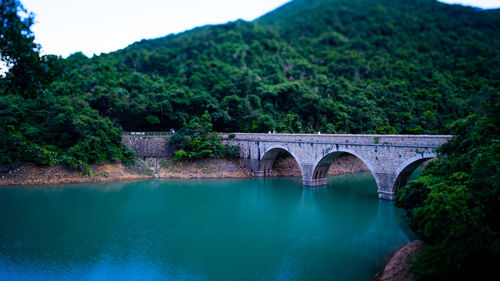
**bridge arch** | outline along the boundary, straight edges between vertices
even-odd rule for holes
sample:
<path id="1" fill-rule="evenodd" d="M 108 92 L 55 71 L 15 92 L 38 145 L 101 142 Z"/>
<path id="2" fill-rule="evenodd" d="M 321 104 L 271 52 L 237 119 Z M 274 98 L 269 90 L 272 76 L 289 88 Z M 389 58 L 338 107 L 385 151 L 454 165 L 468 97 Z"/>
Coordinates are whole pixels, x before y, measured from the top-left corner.
<path id="1" fill-rule="evenodd" d="M 415 170 L 422 164 L 427 161 L 431 159 L 436 158 L 436 155 L 423 157 L 422 156 L 414 157 L 406 161 L 396 169 L 396 178 L 393 187 L 392 192 L 401 187 L 406 185 L 407 184 L 410 177 Z"/>
<path id="2" fill-rule="evenodd" d="M 391 200 L 394 200 L 395 190 L 407 184 L 408 181 L 411 175 L 415 170 L 419 166 L 423 163 L 431 159 L 436 158 L 437 155 L 434 153 L 427 153 L 429 154 L 415 156 L 408 159 L 401 164 L 395 167 L 391 173 L 387 174 L 375 174 L 375 179 L 378 186 L 379 198 Z"/>
<path id="3" fill-rule="evenodd" d="M 352 150 L 348 149 L 344 149 L 332 152 L 315 161 L 313 165 L 312 176 L 312 181 L 304 180 L 304 183 L 309 186 L 317 186 L 326 185 L 328 177 L 328 172 L 331 166 L 335 159 L 343 154 L 348 154 L 354 156 L 364 163 L 368 168 L 372 174 L 374 170 L 370 162 L 366 160 L 363 156 L 356 152 Z"/>
<path id="4" fill-rule="evenodd" d="M 302 166 L 298 160 L 300 159 L 295 155 L 293 151 L 284 146 L 279 145 L 275 145 L 268 148 L 262 156 L 259 162 L 258 170 L 255 174 L 258 176 L 267 176 L 271 175 L 273 166 L 276 159 L 280 153 L 285 152 L 290 155 L 291 155 L 298 165 L 302 176 L 303 174 Z"/>

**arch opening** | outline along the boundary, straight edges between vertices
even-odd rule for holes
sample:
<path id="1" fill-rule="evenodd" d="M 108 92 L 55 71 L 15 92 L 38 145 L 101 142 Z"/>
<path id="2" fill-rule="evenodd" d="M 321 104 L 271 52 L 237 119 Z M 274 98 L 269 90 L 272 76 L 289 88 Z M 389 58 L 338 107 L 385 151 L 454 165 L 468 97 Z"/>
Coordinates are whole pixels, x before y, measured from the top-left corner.
<path id="1" fill-rule="evenodd" d="M 301 176 L 302 174 L 301 168 L 297 160 L 290 152 L 283 148 L 272 148 L 266 152 L 260 161 L 258 171 L 258 176 L 283 176 L 288 177 Z"/>
<path id="2" fill-rule="evenodd" d="M 422 158 L 414 161 L 404 167 L 403 168 L 397 175 L 393 188 L 393 192 L 394 192 L 398 189 L 406 185 L 416 170 L 427 162 L 435 158 L 433 157 L 425 157 L 427 158 Z"/>
<path id="3" fill-rule="evenodd" d="M 366 165 L 365 161 L 356 155 L 348 152 L 341 151 L 337 151 L 329 154 L 323 157 L 315 166 L 312 175 L 312 182 L 307 185 L 316 186 L 326 185 L 328 180 L 328 175 L 337 175 L 341 174 L 359 172 L 366 171 L 370 171 L 370 168 Z"/>

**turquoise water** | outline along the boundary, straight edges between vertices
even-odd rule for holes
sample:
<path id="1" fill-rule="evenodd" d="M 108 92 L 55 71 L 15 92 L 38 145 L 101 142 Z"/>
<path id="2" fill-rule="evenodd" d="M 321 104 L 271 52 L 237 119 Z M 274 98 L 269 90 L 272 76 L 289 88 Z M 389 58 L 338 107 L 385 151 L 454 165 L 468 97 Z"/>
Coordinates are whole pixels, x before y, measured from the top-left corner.
<path id="1" fill-rule="evenodd" d="M 303 188 L 300 178 L 278 178 L 199 180 L 155 180 L 98 184 L 10 188 L 0 188 L 0 280 L 372 280 L 386 257 L 394 248 L 410 241 L 400 225 L 401 211 L 390 202 L 378 199 L 375 182 L 369 173 L 330 177 L 328 188 Z"/>

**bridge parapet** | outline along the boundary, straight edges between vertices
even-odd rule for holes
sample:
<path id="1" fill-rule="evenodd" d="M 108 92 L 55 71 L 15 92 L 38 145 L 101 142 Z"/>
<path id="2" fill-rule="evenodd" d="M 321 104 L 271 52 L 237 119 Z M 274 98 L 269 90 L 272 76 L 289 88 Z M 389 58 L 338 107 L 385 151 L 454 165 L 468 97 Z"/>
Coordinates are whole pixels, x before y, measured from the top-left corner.
<path id="1" fill-rule="evenodd" d="M 451 135 L 390 135 L 362 134 L 284 134 L 248 133 L 234 133 L 234 140 L 257 141 L 274 142 L 297 143 L 303 142 L 310 143 L 346 144 L 355 145 L 357 144 L 379 146 L 388 145 L 396 145 L 411 146 L 415 145 L 419 147 L 429 146 L 430 147 L 435 147 L 439 146 L 451 138 Z M 229 134 L 219 134 L 225 140 L 229 140 Z"/>

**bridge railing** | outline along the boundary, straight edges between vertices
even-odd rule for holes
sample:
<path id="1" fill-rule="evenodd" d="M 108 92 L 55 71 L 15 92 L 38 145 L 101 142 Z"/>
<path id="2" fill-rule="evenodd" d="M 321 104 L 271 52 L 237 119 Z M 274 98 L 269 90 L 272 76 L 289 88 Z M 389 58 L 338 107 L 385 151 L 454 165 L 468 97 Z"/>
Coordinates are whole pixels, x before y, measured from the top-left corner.
<path id="1" fill-rule="evenodd" d="M 173 132 L 132 132 L 126 131 L 128 132 L 123 132 L 124 135 L 137 136 L 153 136 L 164 137 L 171 136 L 175 133 Z"/>
<path id="2" fill-rule="evenodd" d="M 219 134 L 224 141 L 232 142 L 245 141 L 253 142 L 299 143 L 317 144 L 344 145 L 390 146 L 419 147 L 437 147 L 454 137 L 450 135 L 380 135 L 358 134 L 293 134 L 239 133 L 233 133 L 231 138 L 229 134 Z"/>

